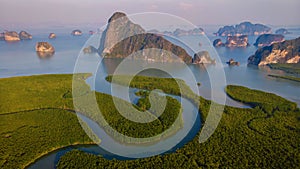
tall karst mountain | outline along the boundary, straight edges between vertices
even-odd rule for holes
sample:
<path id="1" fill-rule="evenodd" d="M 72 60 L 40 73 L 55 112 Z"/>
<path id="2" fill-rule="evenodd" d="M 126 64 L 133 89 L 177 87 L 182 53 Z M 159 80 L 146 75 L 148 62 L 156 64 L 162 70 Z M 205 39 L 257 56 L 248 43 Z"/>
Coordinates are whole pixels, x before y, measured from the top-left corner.
<path id="1" fill-rule="evenodd" d="M 141 26 L 130 21 L 126 14 L 120 12 L 116 12 L 109 18 L 107 26 L 102 35 L 100 42 L 100 46 L 98 50 L 101 55 L 106 58 L 124 58 L 128 56 L 135 58 L 143 59 L 151 61 L 164 62 L 179 62 L 192 63 L 192 57 L 187 53 L 185 49 L 172 43 L 166 39 L 162 36 L 152 33 L 147 33 Z"/>

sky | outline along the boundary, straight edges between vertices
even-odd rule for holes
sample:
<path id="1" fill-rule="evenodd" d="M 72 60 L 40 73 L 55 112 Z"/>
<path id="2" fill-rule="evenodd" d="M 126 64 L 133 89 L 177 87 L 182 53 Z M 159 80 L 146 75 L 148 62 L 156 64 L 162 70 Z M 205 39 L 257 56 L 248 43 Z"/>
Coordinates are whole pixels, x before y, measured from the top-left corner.
<path id="1" fill-rule="evenodd" d="M 0 0 L 0 22 L 3 27 L 8 26 L 12 27 L 16 25 L 24 25 L 39 26 L 77 24 L 95 23 L 97 24 L 106 23 L 108 18 L 116 11 L 122 11 L 128 14 L 147 12 L 161 12 L 179 16 L 188 20 L 196 25 L 228 25 L 237 24 L 243 21 L 250 21 L 256 23 L 261 23 L 269 25 L 300 25 L 300 0 L 188 0 L 184 1 L 180 0 L 25 0 Z"/>

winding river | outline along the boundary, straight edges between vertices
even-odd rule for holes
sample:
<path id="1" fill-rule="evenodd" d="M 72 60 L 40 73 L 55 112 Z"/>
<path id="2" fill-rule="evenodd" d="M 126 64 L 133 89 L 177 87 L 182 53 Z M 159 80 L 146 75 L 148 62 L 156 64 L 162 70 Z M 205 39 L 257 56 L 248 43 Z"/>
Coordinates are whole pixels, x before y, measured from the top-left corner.
<path id="1" fill-rule="evenodd" d="M 73 71 L 80 48 L 84 45 L 89 36 L 85 35 L 76 38 L 70 36 L 68 30 L 65 31 L 56 40 L 51 42 L 55 46 L 57 46 L 55 55 L 51 58 L 45 59 L 38 58 L 35 53 L 33 47 L 37 41 L 48 41 L 48 33 L 40 34 L 36 34 L 32 32 L 34 36 L 33 40 L 10 44 L 0 40 L 0 49 L 1 53 L 0 58 L 0 77 L 9 77 L 27 75 L 57 73 L 73 73 Z M 226 77 L 226 84 L 221 83 L 217 84 L 219 89 L 213 91 L 219 94 L 224 93 L 224 86 L 227 84 L 235 84 L 274 93 L 295 102 L 300 105 L 300 97 L 299 83 L 281 79 L 275 79 L 266 75 L 271 74 L 278 74 L 285 75 L 280 71 L 276 71 L 268 69 L 260 69 L 256 67 L 247 67 L 247 58 L 254 53 L 257 48 L 251 45 L 250 47 L 237 49 L 220 48 L 216 49 L 221 59 L 222 63 L 219 68 L 224 69 Z M 101 136 L 102 144 L 111 145 L 110 152 L 95 145 L 82 145 L 66 147 L 50 153 L 39 159 L 27 168 L 46 168 L 53 169 L 61 156 L 72 149 L 79 149 L 89 153 L 100 154 L 106 158 L 127 159 L 111 152 L 115 148 L 116 150 L 125 148 L 131 145 L 123 145 L 115 141 L 110 137 L 93 121 L 87 117 L 81 116 Z M 183 106 L 183 113 L 184 127 L 173 136 L 161 142 L 157 143 L 161 149 L 155 149 L 149 145 L 150 152 L 155 154 L 165 148 L 169 148 L 167 144 L 170 139 L 183 138 L 182 140 L 178 140 L 176 145 L 171 147 L 166 153 L 172 152 L 181 147 L 190 140 L 193 139 L 200 129 L 201 121 L 196 108 L 190 105 L 191 103 L 182 99 L 184 103 Z M 104 77 L 114 71 L 120 61 L 116 60 L 108 59 L 98 66 L 96 81 L 95 83 L 90 79 L 86 80 L 93 90 L 110 94 L 110 85 L 105 81 Z M 202 84 L 199 88 L 200 95 L 207 99 L 211 99 L 211 86 L 210 78 L 204 68 L 198 65 L 189 65 L 188 67 L 195 75 L 196 80 Z M 86 55 L 84 61 L 87 68 L 91 65 L 99 64 L 99 56 L 90 55 Z M 235 101 L 227 97 L 226 101 L 226 105 L 237 107 L 247 108 L 248 106 Z M 231 58 L 240 62 L 240 66 L 232 67 L 228 66 L 225 62 Z M 193 36 L 181 37 L 198 46 L 199 40 Z M 179 69 L 174 65 L 172 71 L 179 75 L 185 75 L 185 69 Z M 151 70 L 142 75 L 166 76 Z M 204 42 L 199 49 L 204 48 L 217 37 L 209 36 L 210 42 Z M 134 95 L 135 89 L 131 89 L 130 96 L 130 100 L 134 102 L 138 99 Z M 289 39 L 299 36 L 299 31 L 290 35 Z M 249 37 L 249 43 L 253 44 L 256 37 Z M 135 148 L 130 147 L 130 149 L 140 152 L 140 147 L 136 146 Z M 210 66 L 206 68 L 213 71 L 216 67 Z M 116 97 L 125 98 L 122 94 Z M 128 152 L 128 156 L 136 152 Z"/>
<path id="2" fill-rule="evenodd" d="M 192 139 L 193 139 L 200 129 L 201 125 L 200 115 L 198 114 L 198 110 L 191 102 L 186 99 L 176 96 L 168 95 L 182 102 L 183 109 L 182 116 L 183 122 L 184 124 L 182 128 L 173 135 L 162 140 L 154 144 L 146 145 L 141 145 L 123 144 L 115 140 L 109 135 L 95 122 L 89 118 L 81 114 L 78 114 L 91 128 L 94 132 L 101 140 L 101 146 L 109 148 L 109 151 L 107 151 L 103 148 L 101 148 L 97 145 L 85 145 L 71 146 L 57 150 L 41 158 L 34 163 L 28 167 L 30 169 L 41 168 L 54 168 L 60 157 L 67 152 L 73 149 L 78 149 L 90 153 L 96 154 L 100 154 L 104 157 L 108 159 L 112 159 L 113 158 L 122 160 L 129 159 L 134 159 L 130 156 L 134 157 L 138 156 L 141 158 L 159 154 L 166 151 L 166 153 L 174 152 L 177 149 L 181 147 L 186 143 Z M 138 89 L 131 89 L 130 99 L 137 101 L 137 97 L 133 93 Z M 124 156 L 118 155 L 121 151 Z M 123 96 L 117 96 L 115 97 L 126 98 Z M 110 93 L 108 89 L 104 93 Z M 102 90 L 103 93 L 103 87 Z"/>

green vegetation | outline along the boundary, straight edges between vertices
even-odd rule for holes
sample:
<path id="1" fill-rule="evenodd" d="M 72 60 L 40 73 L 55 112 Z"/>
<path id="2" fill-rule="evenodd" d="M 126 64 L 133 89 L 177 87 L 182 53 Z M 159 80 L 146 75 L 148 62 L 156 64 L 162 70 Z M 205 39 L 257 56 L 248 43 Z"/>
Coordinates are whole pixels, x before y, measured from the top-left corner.
<path id="1" fill-rule="evenodd" d="M 10 78 L 6 78 L 0 79 L 0 88 L 1 92 L 0 97 L 1 102 L 0 105 L 0 114 L 29 110 L 47 108 L 52 108 L 73 109 L 72 94 L 71 95 L 72 87 L 72 75 L 35 75 L 37 76 L 14 77 Z M 83 80 L 87 78 L 90 74 L 77 74 L 78 78 L 82 79 L 83 83 L 85 83 Z"/>
<path id="2" fill-rule="evenodd" d="M 146 90 L 140 90 L 136 92 L 135 95 L 138 96 L 146 97 L 149 96 L 150 92 Z"/>
<path id="3" fill-rule="evenodd" d="M 257 90 L 250 89 L 246 87 L 230 85 L 226 87 L 226 92 L 229 96 L 235 100 L 240 101 L 240 102 L 249 104 L 253 107 L 258 107 L 262 109 L 262 110 L 270 115 L 274 113 L 276 111 L 295 111 L 297 108 L 297 104 L 293 102 L 287 100 L 272 93 L 268 93 Z"/>
<path id="4" fill-rule="evenodd" d="M 0 98 L 0 142 L 1 146 L 0 151 L 0 168 L 24 168 L 42 156 L 56 149 L 71 145 L 80 144 L 95 144 L 85 133 L 78 121 L 73 103 L 73 97 L 82 98 L 83 102 L 76 109 L 97 122 L 98 124 L 102 125 L 109 134 L 114 134 L 103 124 L 103 119 L 99 118 L 99 112 L 92 105 L 91 99 L 95 93 L 97 101 L 98 107 L 109 125 L 121 133 L 135 137 L 145 137 L 156 136 L 171 127 L 177 117 L 181 115 L 181 108 L 179 102 L 171 97 L 167 97 L 167 107 L 162 115 L 150 123 L 137 123 L 130 121 L 119 114 L 114 105 L 112 96 L 91 91 L 89 87 L 84 81 L 90 74 L 76 74 L 75 76 L 71 75 L 43 75 L 23 77 L 4 78 L 0 80 L 0 87 L 1 91 Z M 145 95 L 139 102 L 139 105 L 132 105 L 138 110 L 142 110 L 151 117 L 155 117 L 157 112 L 143 108 L 147 104 L 142 102 L 149 97 Z M 78 83 L 74 84 L 76 91 L 72 93 L 72 78 L 78 79 Z M 130 103 L 117 99 L 124 107 L 129 107 Z M 81 122 L 84 128 L 88 129 L 87 125 Z M 178 125 L 182 127 L 182 118 Z M 88 130 L 93 137 L 92 131 Z M 174 132 L 180 129 L 176 128 Z M 129 139 L 124 141 L 130 142 Z M 95 141 L 100 142 L 100 140 Z"/>
<path id="5" fill-rule="evenodd" d="M 59 161 L 58 168 L 228 168 L 297 168 L 300 162 L 299 141 L 300 133 L 300 110 L 296 108 L 296 104 L 274 94 L 254 90 L 239 86 L 230 85 L 225 89 L 229 96 L 236 100 L 252 105 L 252 109 L 235 108 L 226 106 L 218 127 L 209 140 L 201 144 L 198 142 L 199 134 L 176 152 L 147 158 L 132 160 L 108 160 L 102 157 L 75 150 L 67 153 Z M 41 156 L 57 148 L 73 144 L 92 143 L 82 130 L 74 113 L 70 112 L 74 110 L 72 94 L 72 75 L 39 75 L 41 76 L 20 77 L 0 79 L 1 98 L 0 107 L 0 141 L 1 145 L 0 152 L 0 168 L 23 168 Z M 100 124 L 103 124 L 91 103 L 89 96 L 95 94 L 98 101 L 98 106 L 111 126 L 123 123 L 122 119 L 110 113 L 116 111 L 112 104 L 112 96 L 88 91 L 84 80 L 88 74 L 76 75 L 80 80 L 80 84 L 75 86 L 78 90 L 73 97 L 83 97 L 81 104 L 86 106 L 80 107 L 80 111 Z M 170 79 L 139 77 L 131 83 L 142 89 L 160 89 L 167 93 L 180 95 L 178 86 Z M 198 96 L 200 100 L 199 111 L 204 121 L 209 109 L 210 102 Z M 162 117 L 157 123 L 162 127 L 155 132 L 160 132 L 169 126 L 172 120 L 164 121 Z M 174 110 L 173 106 L 179 109 L 177 101 L 167 97 L 170 110 Z M 145 91 L 139 91 L 137 95 L 141 95 L 141 99 L 147 99 L 151 93 Z M 183 96 L 193 100 L 197 97 L 189 93 Z M 148 103 L 146 101 L 138 106 L 134 105 L 138 110 Z M 179 111 L 165 112 L 163 114 L 173 113 L 175 119 Z M 138 126 L 139 130 L 150 126 Z M 130 103 L 120 100 L 125 105 Z M 154 134 L 148 131 L 148 135 Z M 149 109 L 146 107 L 145 112 Z"/>
<path id="6" fill-rule="evenodd" d="M 171 78 L 159 78 L 155 77 L 139 76 L 135 76 L 132 78 L 132 76 L 128 75 L 110 75 L 106 77 L 106 80 L 111 83 L 114 77 L 114 83 L 116 83 L 122 85 L 127 85 L 129 81 L 131 86 L 129 87 L 150 90 L 159 89 L 167 93 L 171 93 L 175 95 L 181 95 L 179 85 L 185 87 L 181 90 L 184 90 L 192 92 L 190 88 L 187 86 L 183 80 Z M 132 79 L 131 83 L 129 80 L 131 79 Z M 179 84 L 176 83 L 178 82 Z"/>
<path id="7" fill-rule="evenodd" d="M 134 94 L 137 96 L 140 96 L 141 97 L 138 101 L 137 105 L 140 111 L 142 111 L 149 110 L 151 106 L 150 100 L 149 97 L 150 92 L 146 90 L 140 90 Z"/>
<path id="8" fill-rule="evenodd" d="M 92 142 L 79 125 L 77 117 L 73 114 L 65 110 L 57 109 L 45 109 L 43 110 L 39 110 L 27 111 L 9 114 L 1 115 L 0 126 L 0 142 L 1 146 L 0 151 L 0 164 L 1 168 L 22 168 L 32 162 L 39 157 L 61 147 L 77 144 L 90 144 Z"/>
<path id="9" fill-rule="evenodd" d="M 268 76 L 276 78 L 284 79 L 293 81 L 300 82 L 300 78 L 292 76 L 287 76 L 273 75 L 268 75 Z"/>
<path id="10" fill-rule="evenodd" d="M 276 69 L 284 71 L 288 73 L 295 74 L 300 74 L 300 64 L 298 63 L 287 63 L 283 64 L 277 63 L 275 64 L 268 64 L 268 66 L 272 69 Z"/>
<path id="11" fill-rule="evenodd" d="M 73 105 L 70 96 L 70 92 L 72 89 L 72 75 L 41 75 L 43 76 L 17 77 L 0 79 L 0 87 L 1 91 L 0 98 L 0 145 L 0 168 L 23 168 L 33 162 L 40 157 L 56 149 L 71 145 L 80 144 L 92 144 L 93 142 L 85 133 L 82 129 L 75 114 L 71 110 Z M 79 76 L 83 79 L 89 76 L 87 74 L 80 74 Z"/>
<path id="12" fill-rule="evenodd" d="M 111 74 L 105 78 L 109 82 L 115 81 L 113 83 L 119 84 L 121 85 L 125 85 L 125 86 L 129 84 L 129 87 L 134 88 L 142 89 L 150 91 L 157 89 L 161 90 L 166 93 L 169 94 L 180 96 L 184 97 L 198 105 L 199 96 L 195 94 L 194 93 L 191 89 L 184 81 L 180 79 L 170 78 L 161 78 L 145 76 L 135 76 L 133 77 L 129 75 L 114 75 L 114 78 Z M 206 102 L 202 98 L 201 101 Z M 129 80 L 132 79 L 131 81 Z"/>
<path id="13" fill-rule="evenodd" d="M 201 144 L 198 142 L 199 134 L 191 141 L 173 153 L 146 158 L 133 160 L 108 160 L 100 156 L 90 154 L 75 150 L 67 153 L 59 161 L 58 168 L 298 168 L 300 161 L 300 155 L 299 151 L 300 139 L 300 125 L 299 121 L 300 117 L 300 112 L 295 104 L 276 95 L 239 86 L 228 86 L 225 91 L 234 99 L 252 105 L 253 109 L 243 109 L 226 106 L 218 127 L 212 136 L 205 142 Z M 202 101 L 199 107 L 202 117 L 206 116 L 208 112 L 210 102 L 200 97 L 197 98 Z M 135 81 L 131 83 L 141 88 L 147 88 L 141 84 L 146 84 L 150 82 L 144 77 L 138 77 L 141 81 Z M 157 83 L 160 87 L 164 88 L 164 83 Z M 156 88 L 155 83 L 151 83 L 151 88 Z M 155 80 L 162 80 L 159 77 Z M 172 91 L 175 93 L 179 91 Z"/>
<path id="14" fill-rule="evenodd" d="M 181 116 L 181 109 L 180 104 L 177 100 L 167 96 L 167 102 L 166 107 L 164 111 L 161 116 L 160 116 L 155 120 L 151 122 L 147 123 L 140 123 L 132 121 L 124 117 L 115 107 L 112 96 L 104 94 L 96 93 L 97 100 L 102 101 L 102 105 L 99 101 L 98 105 L 106 121 L 109 125 L 120 133 L 124 134 L 124 135 L 136 138 L 144 138 L 153 137 L 161 133 L 169 128 L 175 121 L 178 116 L 182 117 Z M 137 107 L 135 108 L 146 112 L 150 116 L 149 119 L 153 116 L 156 116 L 155 112 L 146 111 L 150 108 L 145 108 L 145 104 L 151 104 L 149 103 L 145 103 L 145 98 L 141 98 Z M 123 106 L 121 106 L 125 109 L 131 106 L 130 103 L 118 99 Z M 95 119 L 100 125 L 103 125 L 102 121 Z M 108 134 L 113 134 L 113 132 L 107 129 Z M 141 112 L 130 112 L 138 114 Z M 126 140 L 121 140 L 124 141 Z"/>
<path id="15" fill-rule="evenodd" d="M 180 120 L 176 121 L 176 125 L 169 134 L 173 134 L 182 127 L 183 122 L 181 116 L 181 108 L 180 104 L 177 100 L 170 97 L 166 97 L 166 109 L 158 109 L 163 106 L 159 101 L 157 105 L 159 107 L 155 110 L 164 110 L 157 119 L 158 112 L 154 110 L 148 110 L 150 106 L 148 95 L 147 97 L 143 97 L 139 100 L 137 105 L 133 105 L 121 99 L 115 98 L 109 95 L 103 93 L 93 92 L 89 92 L 83 87 L 87 84 L 80 84 L 75 86 L 80 89 L 77 92 L 86 94 L 76 94 L 77 99 L 81 99 L 76 103 L 78 104 L 77 109 L 78 111 L 82 112 L 103 127 L 106 132 L 117 140 L 123 143 L 133 144 L 142 143 L 148 142 L 150 141 L 138 142 L 135 141 L 141 141 L 142 140 L 133 139 L 128 137 L 139 138 L 146 138 L 153 137 L 154 141 L 162 138 L 160 137 L 169 137 L 162 132 L 170 128 L 177 118 L 180 117 Z M 98 105 L 96 106 L 93 105 L 93 95 L 95 95 Z M 146 123 L 138 123 L 143 120 L 147 119 L 152 122 Z M 114 101 L 118 102 L 117 104 L 121 107 L 119 111 L 116 107 Z M 131 117 L 139 121 L 139 122 L 128 119 L 128 117 Z M 126 135 L 127 137 L 121 136 L 119 133 Z M 155 100 L 159 100 L 158 94 Z M 124 114 L 128 116 L 125 119 Z M 130 107 L 135 107 L 131 110 Z M 178 89 L 176 82 L 175 85 Z M 160 136 L 159 134 L 164 134 Z M 100 110 L 101 112 L 97 111 Z"/>

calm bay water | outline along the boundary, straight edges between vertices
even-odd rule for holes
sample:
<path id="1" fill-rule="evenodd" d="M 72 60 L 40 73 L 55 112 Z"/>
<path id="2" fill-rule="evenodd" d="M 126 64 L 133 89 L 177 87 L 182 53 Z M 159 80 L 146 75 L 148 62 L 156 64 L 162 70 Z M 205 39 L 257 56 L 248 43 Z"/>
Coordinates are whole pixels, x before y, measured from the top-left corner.
<path id="1" fill-rule="evenodd" d="M 56 39 L 48 40 L 48 33 L 36 33 L 32 32 L 33 36 L 32 40 L 13 43 L 8 43 L 0 40 L 0 78 L 28 75 L 43 74 L 68 73 L 73 73 L 76 60 L 82 48 L 91 35 L 84 34 L 83 36 L 75 37 L 65 33 L 60 33 Z M 197 81 L 201 83 L 199 89 L 200 95 L 208 99 L 211 99 L 211 82 L 207 71 L 213 71 L 217 68 L 222 68 L 226 76 L 226 83 L 221 83 L 216 86 L 219 88 L 214 91 L 218 94 L 224 94 L 224 87 L 228 84 L 233 84 L 245 86 L 252 88 L 274 93 L 295 102 L 300 106 L 300 85 L 299 83 L 286 80 L 276 79 L 266 76 L 269 74 L 284 74 L 283 72 L 271 70 L 266 68 L 262 69 L 260 68 L 247 66 L 247 58 L 256 51 L 257 47 L 251 46 L 247 48 L 238 48 L 234 49 L 224 48 L 217 48 L 216 50 L 220 57 L 222 64 L 217 67 L 212 65 L 205 68 L 200 65 L 189 65 L 188 67 L 193 73 Z M 53 168 L 55 163 L 63 153 L 74 148 L 97 154 L 101 154 L 108 158 L 117 157 L 117 156 L 102 149 L 97 146 L 74 146 L 74 147 L 62 149 L 52 153 L 42 158 L 29 168 L 37 168 L 42 167 Z M 112 73 L 118 65 L 121 60 L 107 59 L 98 67 L 96 85 L 88 80 L 87 81 L 95 90 L 106 93 L 110 91 L 108 84 L 104 79 L 106 75 Z M 46 59 L 39 58 L 35 52 L 35 44 L 39 41 L 48 41 L 55 47 L 56 51 L 53 57 Z M 171 151 L 182 146 L 185 143 L 194 137 L 200 128 L 200 118 L 196 116 L 197 112 L 192 113 L 186 113 L 183 118 L 188 122 L 193 118 L 197 118 L 197 125 L 187 126 L 193 128 L 187 135 L 179 134 L 181 136 L 185 136 L 184 140 L 178 143 Z M 199 46 L 199 37 L 192 36 L 180 37 L 180 39 L 190 42 L 198 50 L 203 50 L 218 37 L 212 36 L 208 37 L 210 41 L 203 41 L 201 46 Z M 87 67 L 100 61 L 99 55 L 86 55 L 85 63 Z M 121 145 L 114 141 L 109 137 L 104 137 L 103 142 L 111 145 L 117 149 L 124 149 L 127 145 Z M 248 107 L 248 106 L 237 102 L 227 97 L 226 104 L 231 106 L 240 107 Z M 231 58 L 240 62 L 241 66 L 230 67 L 225 63 Z M 174 73 L 180 75 L 185 75 L 186 70 L 174 67 Z M 300 36 L 300 32 L 295 31 L 294 33 L 287 36 L 286 39 L 291 39 Z M 143 73 L 145 74 L 164 77 L 164 75 L 153 71 Z M 250 45 L 254 43 L 256 36 L 249 36 Z M 102 136 L 106 134 L 101 131 Z M 97 85 L 105 83 L 107 85 Z M 86 118 L 87 123 L 90 119 Z M 94 123 L 90 120 L 89 124 Z M 164 147 L 163 142 L 161 146 Z"/>

